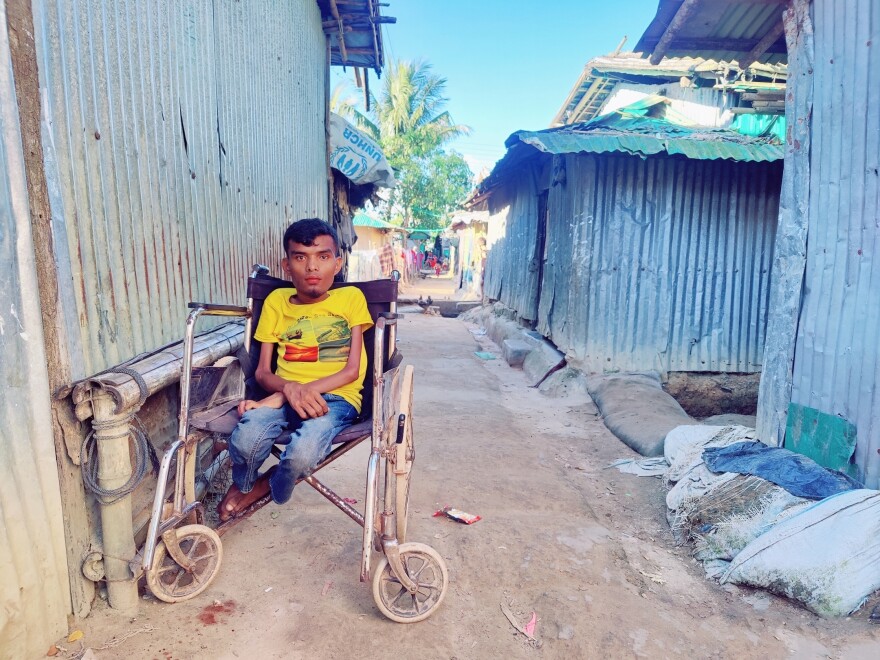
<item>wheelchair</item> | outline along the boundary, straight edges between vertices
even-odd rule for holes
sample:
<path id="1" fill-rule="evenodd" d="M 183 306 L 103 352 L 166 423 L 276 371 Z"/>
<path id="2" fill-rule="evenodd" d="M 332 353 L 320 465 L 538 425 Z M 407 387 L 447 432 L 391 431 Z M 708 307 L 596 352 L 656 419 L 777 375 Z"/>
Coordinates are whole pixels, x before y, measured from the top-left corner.
<path id="1" fill-rule="evenodd" d="M 269 276 L 267 267 L 256 265 L 247 281 L 247 307 L 190 302 L 184 340 L 178 436 L 163 456 L 145 544 L 135 561 L 154 597 L 170 603 L 191 599 L 205 590 L 219 572 L 223 554 L 221 537 L 229 529 L 271 501 L 268 494 L 226 522 L 212 521 L 212 498 L 217 502 L 229 485 L 229 458 L 224 439 L 238 422 L 237 403 L 243 398 L 261 398 L 254 377 L 260 346 L 253 338 L 265 298 L 275 289 L 294 286 L 287 281 Z M 356 286 L 364 293 L 374 326 L 363 335 L 368 359 L 361 417 L 333 439 L 331 453 L 303 480 L 363 528 L 360 571 L 360 582 L 372 581 L 372 593 L 379 611 L 394 622 L 411 623 L 426 619 L 440 607 L 448 588 L 448 571 L 444 560 L 431 546 L 407 541 L 407 521 L 412 468 L 415 456 L 412 415 L 413 367 L 401 367 L 402 357 L 396 348 L 398 273 L 392 279 L 335 283 L 333 287 Z M 245 344 L 236 356 L 225 358 L 211 367 L 192 367 L 196 321 L 204 316 L 245 318 Z M 315 474 L 368 438 L 371 443 L 367 472 L 364 511 L 359 511 L 316 478 Z M 275 457 L 282 452 L 276 444 Z"/>

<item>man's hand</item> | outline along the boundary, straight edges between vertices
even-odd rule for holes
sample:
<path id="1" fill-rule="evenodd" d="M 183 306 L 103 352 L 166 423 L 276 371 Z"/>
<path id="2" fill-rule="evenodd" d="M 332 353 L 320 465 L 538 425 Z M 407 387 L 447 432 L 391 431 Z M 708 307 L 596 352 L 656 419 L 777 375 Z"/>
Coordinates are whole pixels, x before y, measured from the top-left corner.
<path id="1" fill-rule="evenodd" d="M 302 384 L 294 382 L 288 382 L 284 386 L 282 391 L 289 404 L 302 419 L 315 418 L 322 416 L 328 413 L 329 409 L 326 402 L 323 398 L 321 392 L 307 384 Z"/>
<path id="2" fill-rule="evenodd" d="M 246 411 L 254 409 L 260 407 L 259 402 L 252 400 L 246 400 L 241 401 L 238 406 L 238 412 L 239 416 L 243 416 Z"/>

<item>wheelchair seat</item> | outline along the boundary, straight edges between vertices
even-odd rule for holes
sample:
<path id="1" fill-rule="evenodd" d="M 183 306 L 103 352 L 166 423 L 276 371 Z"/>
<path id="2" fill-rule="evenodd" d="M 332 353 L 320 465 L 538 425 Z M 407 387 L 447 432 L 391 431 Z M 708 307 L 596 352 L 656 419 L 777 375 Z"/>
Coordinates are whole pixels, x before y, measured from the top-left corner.
<path id="1" fill-rule="evenodd" d="M 257 383 L 254 377 L 260 354 L 260 343 L 253 340 L 265 299 L 273 291 L 279 288 L 295 288 L 293 284 L 285 280 L 258 273 L 248 279 L 248 305 L 252 312 L 245 331 L 250 333 L 250 347 L 248 351 L 242 349 L 237 356 L 245 381 L 247 398 L 258 399 L 267 395 Z M 372 429 L 373 367 L 376 357 L 374 353 L 374 325 L 364 333 L 367 361 L 365 380 L 363 388 L 361 413 L 355 423 L 342 431 L 331 441 L 334 445 L 360 440 L 370 436 Z M 398 285 L 396 280 L 386 279 L 363 282 L 335 282 L 331 289 L 354 285 L 364 294 L 369 312 L 374 324 L 381 314 L 396 312 Z M 226 401 L 218 405 L 192 412 L 190 416 L 190 427 L 204 431 L 225 435 L 231 434 L 240 420 L 237 410 L 238 401 Z M 395 347 L 391 350 L 393 338 L 390 333 L 385 335 L 385 345 L 382 350 L 383 372 L 400 365 L 402 357 Z M 273 355 L 273 372 L 276 366 L 277 356 Z M 282 431 L 277 438 L 282 438 L 289 431 Z"/>

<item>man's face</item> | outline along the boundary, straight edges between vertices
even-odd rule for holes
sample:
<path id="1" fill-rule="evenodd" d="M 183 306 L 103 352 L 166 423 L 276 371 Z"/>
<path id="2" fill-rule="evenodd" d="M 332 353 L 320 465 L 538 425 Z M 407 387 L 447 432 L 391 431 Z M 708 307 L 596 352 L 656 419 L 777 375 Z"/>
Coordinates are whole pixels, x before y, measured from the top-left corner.
<path id="1" fill-rule="evenodd" d="M 333 239 L 329 236 L 323 235 L 315 238 L 312 245 L 308 246 L 290 241 L 287 247 L 287 255 L 282 261 L 282 268 L 288 275 L 296 288 L 299 301 L 305 303 L 316 302 L 324 298 L 334 281 L 334 277 L 342 267 L 342 258 L 337 256 Z"/>

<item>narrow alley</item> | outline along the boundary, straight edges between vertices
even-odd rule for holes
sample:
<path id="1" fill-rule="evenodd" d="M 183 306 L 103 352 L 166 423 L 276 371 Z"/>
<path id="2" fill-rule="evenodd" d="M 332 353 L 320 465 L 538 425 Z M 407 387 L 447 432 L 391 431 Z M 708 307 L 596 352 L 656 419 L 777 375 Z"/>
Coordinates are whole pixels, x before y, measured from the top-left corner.
<path id="1" fill-rule="evenodd" d="M 615 459 L 635 455 L 608 432 L 589 402 L 550 398 L 526 386 L 523 375 L 500 359 L 482 360 L 474 355 L 475 349 L 499 353 L 495 344 L 474 335 L 464 321 L 412 312 L 405 315 L 398 341 L 406 359 L 416 367 L 415 411 L 417 447 L 408 540 L 429 543 L 447 559 L 452 584 L 438 613 L 424 622 L 407 626 L 390 622 L 375 608 L 369 586 L 357 581 L 361 530 L 305 484 L 286 507 L 266 507 L 224 537 L 224 560 L 219 576 L 206 592 L 190 601 L 169 605 L 144 595 L 137 619 L 116 616 L 104 605 L 84 622 L 82 643 L 103 658 L 459 658 L 697 657 L 702 658 L 800 657 L 873 658 L 880 634 L 867 624 L 865 608 L 850 619 L 824 620 L 766 592 L 708 582 L 687 548 L 676 547 L 665 519 L 664 488 L 659 479 L 634 477 L 605 467 Z M 366 444 L 325 470 L 323 479 L 341 495 L 363 502 Z M 431 515 L 448 504 L 483 518 L 469 526 Z M 516 632 L 502 611 L 504 605 L 522 626 L 536 613 L 535 643 Z M 79 645 L 62 642 L 71 654 Z M 441 281 L 428 284 L 442 292 Z"/>

